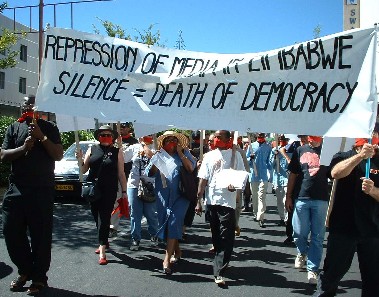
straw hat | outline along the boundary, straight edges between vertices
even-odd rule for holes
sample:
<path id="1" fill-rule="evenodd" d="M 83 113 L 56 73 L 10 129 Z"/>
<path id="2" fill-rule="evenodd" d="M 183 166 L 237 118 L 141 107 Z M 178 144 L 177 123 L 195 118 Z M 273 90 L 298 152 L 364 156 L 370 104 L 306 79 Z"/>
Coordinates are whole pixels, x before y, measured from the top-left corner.
<path id="1" fill-rule="evenodd" d="M 162 135 L 157 138 L 158 148 L 159 149 L 161 149 L 163 146 L 163 141 L 166 137 L 173 136 L 177 138 L 179 143 L 182 147 L 188 147 L 189 143 L 189 142 L 188 138 L 184 135 L 183 134 L 172 131 L 167 131 Z"/>
<path id="2" fill-rule="evenodd" d="M 94 136 L 96 140 L 99 140 L 99 136 L 100 132 L 105 131 L 109 131 L 111 132 L 113 136 L 113 140 L 116 140 L 118 136 L 118 132 L 112 129 L 112 127 L 108 125 L 102 125 L 99 129 L 94 132 Z"/>

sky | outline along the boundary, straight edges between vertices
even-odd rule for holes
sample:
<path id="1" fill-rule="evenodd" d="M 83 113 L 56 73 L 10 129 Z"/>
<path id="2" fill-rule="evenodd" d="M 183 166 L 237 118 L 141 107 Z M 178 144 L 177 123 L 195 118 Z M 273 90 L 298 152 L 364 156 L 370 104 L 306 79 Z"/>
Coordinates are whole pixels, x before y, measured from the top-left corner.
<path id="1" fill-rule="evenodd" d="M 174 48 L 179 37 L 179 31 L 182 31 L 182 36 L 186 50 L 202 52 L 223 53 L 252 53 L 276 49 L 296 43 L 306 41 L 314 38 L 314 29 L 319 25 L 321 29 L 320 37 L 343 31 L 343 0 L 320 0 L 316 1 L 306 0 L 236 0 L 232 1 L 218 0 L 195 0 L 191 1 L 147 0 L 141 1 L 119 0 L 102 2 L 86 2 L 73 4 L 73 30 L 94 33 L 94 25 L 101 30 L 102 26 L 98 19 L 109 21 L 122 27 L 132 36 L 136 35 L 135 29 L 142 31 L 146 30 L 150 25 L 154 24 L 153 30 L 159 30 L 161 37 L 161 43 L 170 48 Z M 56 26 L 62 28 L 71 28 L 71 5 L 56 5 Z M 16 12 L 16 21 L 29 25 L 30 8 L 18 8 Z M 39 5 L 39 0 L 7 0 L 9 7 Z M 46 5 L 44 11 L 44 24 L 54 25 L 54 7 Z M 31 9 L 32 28 L 38 28 L 38 7 Z M 70 2 L 69 0 L 44 0 L 44 4 Z M 13 10 L 6 10 L 3 14 L 13 19 Z M 81 0 L 71 0 L 71 2 L 79 2 Z"/>

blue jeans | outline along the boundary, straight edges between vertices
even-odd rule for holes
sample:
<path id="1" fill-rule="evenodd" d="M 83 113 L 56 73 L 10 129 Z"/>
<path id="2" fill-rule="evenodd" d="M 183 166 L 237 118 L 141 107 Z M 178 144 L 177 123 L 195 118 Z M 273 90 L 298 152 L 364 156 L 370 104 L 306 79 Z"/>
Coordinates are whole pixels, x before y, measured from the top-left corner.
<path id="1" fill-rule="evenodd" d="M 296 244 L 298 253 L 304 254 L 308 256 L 307 265 L 307 270 L 310 271 L 318 272 L 323 252 L 323 243 L 325 232 L 325 222 L 328 205 L 328 201 L 307 199 L 296 199 L 295 202 L 294 212 L 292 221 L 293 225 L 293 236 L 295 244 Z M 308 243 L 309 232 L 310 234 L 310 242 Z"/>
<path id="2" fill-rule="evenodd" d="M 141 241 L 141 226 L 142 214 L 146 217 L 148 225 L 148 231 L 152 237 L 156 235 L 158 228 L 158 222 L 156 210 L 156 202 L 146 203 L 141 200 L 137 197 L 138 192 L 138 188 L 127 188 L 127 193 L 128 197 L 130 214 L 131 234 L 133 240 L 137 241 Z"/>

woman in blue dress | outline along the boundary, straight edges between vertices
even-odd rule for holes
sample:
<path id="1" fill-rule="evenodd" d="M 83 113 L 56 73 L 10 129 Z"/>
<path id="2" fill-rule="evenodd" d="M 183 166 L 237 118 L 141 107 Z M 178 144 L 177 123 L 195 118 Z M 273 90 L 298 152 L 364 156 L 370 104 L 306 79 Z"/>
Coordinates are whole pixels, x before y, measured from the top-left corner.
<path id="1" fill-rule="evenodd" d="M 163 272 L 166 274 L 172 274 L 171 264 L 176 263 L 181 257 L 181 252 L 178 240 L 182 238 L 182 229 L 186 212 L 190 202 L 185 198 L 183 193 L 179 190 L 180 170 L 183 165 L 185 170 L 192 172 L 196 165 L 196 161 L 187 148 L 189 143 L 188 139 L 185 135 L 171 131 L 167 131 L 157 139 L 159 152 L 152 158 L 147 170 L 150 176 L 155 176 L 155 190 L 157 197 L 157 209 L 159 225 L 158 237 L 167 242 L 166 251 L 163 263 Z"/>

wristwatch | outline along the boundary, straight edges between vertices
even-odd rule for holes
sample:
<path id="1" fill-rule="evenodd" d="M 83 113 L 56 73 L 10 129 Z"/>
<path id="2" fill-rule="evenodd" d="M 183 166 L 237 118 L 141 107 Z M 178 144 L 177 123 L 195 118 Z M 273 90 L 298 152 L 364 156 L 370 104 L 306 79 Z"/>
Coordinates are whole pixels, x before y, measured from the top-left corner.
<path id="1" fill-rule="evenodd" d="M 42 142 L 46 141 L 48 139 L 46 135 L 44 135 L 43 139 L 40 141 Z"/>

